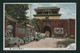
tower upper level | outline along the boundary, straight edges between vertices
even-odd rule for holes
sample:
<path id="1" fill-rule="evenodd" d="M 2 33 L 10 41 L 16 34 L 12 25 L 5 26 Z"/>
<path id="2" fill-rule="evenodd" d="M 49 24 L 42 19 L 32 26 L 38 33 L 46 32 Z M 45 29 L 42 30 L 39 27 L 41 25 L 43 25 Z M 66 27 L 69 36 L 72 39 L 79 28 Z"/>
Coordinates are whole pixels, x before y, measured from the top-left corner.
<path id="1" fill-rule="evenodd" d="M 60 8 L 56 7 L 39 7 L 35 9 L 34 9 L 36 13 L 34 16 L 36 19 L 46 19 L 44 18 L 49 17 L 49 19 L 56 19 L 60 19 L 61 14 L 59 14 L 59 12 Z M 56 18 L 54 18 L 54 17 L 55 17 Z"/>

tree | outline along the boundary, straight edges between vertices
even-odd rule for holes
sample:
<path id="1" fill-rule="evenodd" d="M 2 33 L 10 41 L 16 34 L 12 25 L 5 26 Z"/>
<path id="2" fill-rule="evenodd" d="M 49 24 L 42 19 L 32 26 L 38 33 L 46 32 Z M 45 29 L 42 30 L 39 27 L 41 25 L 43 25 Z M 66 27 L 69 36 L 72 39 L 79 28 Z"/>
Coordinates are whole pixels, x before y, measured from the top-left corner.
<path id="1" fill-rule="evenodd" d="M 30 9 L 28 8 L 28 4 L 5 4 L 5 11 L 14 18 L 18 19 L 19 23 L 20 22 L 26 19 L 27 19 L 26 14 L 27 14 L 26 10 Z"/>
<path id="2" fill-rule="evenodd" d="M 31 21 L 31 22 L 33 25 L 34 26 L 35 26 L 37 32 L 41 31 L 40 30 L 40 26 L 39 21 L 41 20 L 33 18 Z"/>

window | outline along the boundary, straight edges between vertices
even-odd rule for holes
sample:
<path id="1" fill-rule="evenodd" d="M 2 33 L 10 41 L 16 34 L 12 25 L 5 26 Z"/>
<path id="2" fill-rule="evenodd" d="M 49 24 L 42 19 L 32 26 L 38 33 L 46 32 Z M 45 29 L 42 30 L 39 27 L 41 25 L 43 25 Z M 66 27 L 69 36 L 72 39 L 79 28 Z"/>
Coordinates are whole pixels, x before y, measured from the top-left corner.
<path id="1" fill-rule="evenodd" d="M 44 12 L 44 14 L 48 14 L 48 12 Z"/>
<path id="2" fill-rule="evenodd" d="M 37 14 L 42 14 L 42 12 L 37 12 Z"/>
<path id="3" fill-rule="evenodd" d="M 57 14 L 57 12 L 56 11 L 52 11 L 52 14 Z"/>
<path id="4" fill-rule="evenodd" d="M 25 33 L 25 28 L 17 27 L 17 33 Z"/>

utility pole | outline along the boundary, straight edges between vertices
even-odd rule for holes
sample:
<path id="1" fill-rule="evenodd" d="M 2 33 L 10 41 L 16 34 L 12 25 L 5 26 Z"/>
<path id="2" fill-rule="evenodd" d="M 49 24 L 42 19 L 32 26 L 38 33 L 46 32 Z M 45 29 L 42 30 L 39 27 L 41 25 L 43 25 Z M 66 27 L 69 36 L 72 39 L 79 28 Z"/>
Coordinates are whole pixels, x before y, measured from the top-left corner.
<path id="1" fill-rule="evenodd" d="M 32 18 L 32 4 L 30 4 L 30 21 Z"/>
<path id="2" fill-rule="evenodd" d="M 29 4 L 30 12 L 30 23 L 31 25 L 32 13 L 32 4 Z M 31 33 L 32 33 L 30 29 L 29 38 L 29 43 L 31 39 Z"/>

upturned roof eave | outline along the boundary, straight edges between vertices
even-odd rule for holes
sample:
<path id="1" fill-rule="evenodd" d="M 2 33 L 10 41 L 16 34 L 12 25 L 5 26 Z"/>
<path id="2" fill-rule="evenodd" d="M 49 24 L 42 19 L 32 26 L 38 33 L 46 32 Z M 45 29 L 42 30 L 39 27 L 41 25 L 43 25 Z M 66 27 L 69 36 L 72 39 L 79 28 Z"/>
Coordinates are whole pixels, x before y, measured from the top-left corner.
<path id="1" fill-rule="evenodd" d="M 9 15 L 10 14 L 5 13 L 6 19 L 7 19 L 13 22 L 18 22 L 18 20 Z"/>

